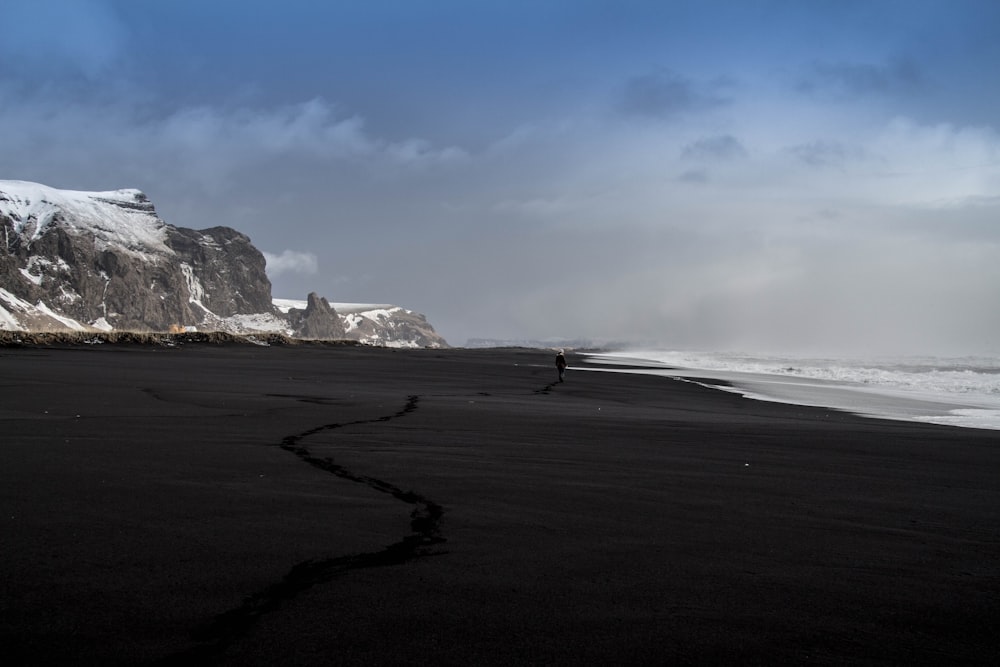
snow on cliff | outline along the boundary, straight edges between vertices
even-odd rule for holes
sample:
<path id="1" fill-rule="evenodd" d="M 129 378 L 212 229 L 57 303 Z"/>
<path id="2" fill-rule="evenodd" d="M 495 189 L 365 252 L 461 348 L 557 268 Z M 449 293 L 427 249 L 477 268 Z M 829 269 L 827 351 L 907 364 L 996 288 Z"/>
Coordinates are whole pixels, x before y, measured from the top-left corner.
<path id="1" fill-rule="evenodd" d="M 103 192 L 87 192 L 58 189 L 28 181 L 0 180 L 0 213 L 11 219 L 14 232 L 28 243 L 38 238 L 58 216 L 75 229 L 87 230 L 92 233 L 99 246 L 116 246 L 140 255 L 151 251 L 164 254 L 174 254 L 166 244 L 166 224 L 157 217 L 153 206 L 140 190 L 126 189 Z"/>

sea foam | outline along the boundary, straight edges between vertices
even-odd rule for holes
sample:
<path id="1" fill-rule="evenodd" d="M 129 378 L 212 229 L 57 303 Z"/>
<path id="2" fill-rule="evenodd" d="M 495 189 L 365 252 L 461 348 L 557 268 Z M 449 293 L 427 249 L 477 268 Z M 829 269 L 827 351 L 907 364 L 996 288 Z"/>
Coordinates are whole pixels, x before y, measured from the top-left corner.
<path id="1" fill-rule="evenodd" d="M 595 361 L 617 364 L 641 364 L 651 369 L 659 368 L 669 375 L 704 379 L 714 378 L 732 383 L 731 389 L 752 398 L 841 409 L 877 417 L 914 420 L 968 427 L 1000 429 L 1000 356 L 947 357 L 851 358 L 788 357 L 721 352 L 663 350 L 635 350 L 594 355 Z"/>

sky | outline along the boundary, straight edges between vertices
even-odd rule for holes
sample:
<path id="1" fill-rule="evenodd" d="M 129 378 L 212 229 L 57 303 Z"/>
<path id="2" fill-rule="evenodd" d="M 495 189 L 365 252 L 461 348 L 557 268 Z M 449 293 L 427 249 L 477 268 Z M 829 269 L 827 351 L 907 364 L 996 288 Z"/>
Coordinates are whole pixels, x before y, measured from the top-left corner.
<path id="1" fill-rule="evenodd" d="M 334 0 L 0 0 L 0 177 L 75 190 L 142 189 L 170 225 L 202 229 L 224 224 L 247 234 L 266 257 L 274 297 L 303 299 L 313 290 L 333 302 L 391 303 L 420 311 L 453 346 L 474 338 L 517 340 L 583 339 L 682 348 L 799 353 L 922 354 L 1000 354 L 1000 2 L 989 0 Z"/>

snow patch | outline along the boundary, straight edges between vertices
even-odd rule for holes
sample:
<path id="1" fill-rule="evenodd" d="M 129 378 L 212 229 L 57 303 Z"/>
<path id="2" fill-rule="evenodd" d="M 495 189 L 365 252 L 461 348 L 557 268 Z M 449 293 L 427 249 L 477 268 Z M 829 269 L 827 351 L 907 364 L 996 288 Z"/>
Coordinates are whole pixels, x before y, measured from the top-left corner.
<path id="1" fill-rule="evenodd" d="M 58 298 L 60 302 L 71 304 L 83 300 L 82 296 L 73 290 L 68 288 L 64 285 L 60 285 L 60 294 Z"/>
<path id="2" fill-rule="evenodd" d="M 33 305 L 2 288 L 0 288 L 0 298 L 8 304 L 8 306 L 18 312 L 29 313 L 33 310 Z"/>
<path id="3" fill-rule="evenodd" d="M 35 275 L 31 274 L 27 268 L 20 268 L 19 270 L 22 275 L 31 282 L 38 286 L 42 285 L 42 275 Z"/>
<path id="4" fill-rule="evenodd" d="M 288 327 L 288 322 L 271 313 L 259 313 L 257 314 L 239 314 L 228 317 L 223 320 L 227 329 L 236 332 L 244 332 L 249 331 L 267 333 L 278 333 L 290 336 L 294 332 Z"/>
<path id="5" fill-rule="evenodd" d="M 141 191 L 133 189 L 98 192 L 62 190 L 31 182 L 2 180 L 0 184 L 0 212 L 12 219 L 14 232 L 30 243 L 37 239 L 48 227 L 60 220 L 73 228 L 82 227 L 91 231 L 100 250 L 109 247 L 121 248 L 132 254 L 152 259 L 148 251 L 172 256 L 173 252 L 166 244 L 166 224 L 156 216 L 152 206 Z"/>
<path id="6" fill-rule="evenodd" d="M 331 303 L 330 305 L 341 315 L 356 313 L 367 313 L 371 311 L 380 310 L 387 312 L 397 312 L 402 309 L 400 307 L 390 304 L 352 303 Z M 308 300 L 286 299 L 273 298 L 272 301 L 273 305 L 281 312 L 286 314 L 293 308 L 301 310 L 305 310 L 308 305 Z"/>
<path id="7" fill-rule="evenodd" d="M 345 327 L 345 332 L 350 333 L 357 330 L 364 320 L 364 318 L 356 314 L 349 314 L 342 317 Z"/>
<path id="8" fill-rule="evenodd" d="M 90 323 L 91 327 L 102 331 L 109 332 L 114 330 L 114 327 L 103 317 L 101 317 L 96 320 Z"/>
<path id="9" fill-rule="evenodd" d="M 287 314 L 292 308 L 305 310 L 307 306 L 307 300 L 279 299 L 272 299 L 273 305 L 282 313 Z"/>
<path id="10" fill-rule="evenodd" d="M 202 302 L 205 297 L 205 291 L 203 286 L 194 273 L 193 267 L 183 261 L 180 265 L 181 270 L 185 278 L 189 293 L 189 302 L 198 306 L 208 314 L 213 314 Z"/>
<path id="11" fill-rule="evenodd" d="M 0 300 L 7 304 L 3 308 L 5 315 L 1 317 L 6 328 L 14 330 L 25 330 L 24 328 L 11 311 L 21 313 L 28 316 L 35 316 L 42 315 L 52 318 L 72 330 L 85 330 L 85 327 L 75 320 L 59 315 L 41 301 L 34 305 L 16 296 L 0 287 Z"/>
<path id="12" fill-rule="evenodd" d="M 370 304 L 348 303 L 334 303 L 330 305 L 335 308 L 338 312 L 347 314 L 352 313 L 361 313 L 368 314 L 377 311 L 384 313 L 389 313 L 398 312 L 403 309 L 397 306 L 390 304 Z"/>
<path id="13" fill-rule="evenodd" d="M 75 320 L 60 315 L 52 310 L 40 300 L 35 306 L 36 310 L 46 315 L 59 322 L 71 330 L 80 331 L 86 330 L 86 327 L 85 327 Z"/>
<path id="14" fill-rule="evenodd" d="M 69 272 L 71 267 L 61 258 L 54 262 L 44 257 L 35 255 L 31 257 L 27 260 L 26 267 L 19 269 L 20 273 L 28 280 L 36 285 L 40 286 L 44 279 L 46 271 L 52 271 L 53 267 L 56 271 Z"/>
<path id="15" fill-rule="evenodd" d="M 23 331 L 25 330 L 18 321 L 7 309 L 0 305 L 0 330 L 15 331 Z"/>

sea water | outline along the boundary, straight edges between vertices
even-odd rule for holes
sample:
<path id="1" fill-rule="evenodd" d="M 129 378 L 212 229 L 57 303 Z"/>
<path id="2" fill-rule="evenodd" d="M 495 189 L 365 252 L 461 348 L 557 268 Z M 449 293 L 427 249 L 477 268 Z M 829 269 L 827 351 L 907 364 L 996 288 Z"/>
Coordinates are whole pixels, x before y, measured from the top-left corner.
<path id="1" fill-rule="evenodd" d="M 833 408 L 873 417 L 910 420 L 977 428 L 1000 429 L 1000 356 L 864 358 L 812 358 L 739 353 L 647 349 L 589 355 L 596 363 L 617 365 L 627 372 L 643 372 L 690 379 L 757 399 Z M 729 384 L 712 384 L 715 379 Z"/>

